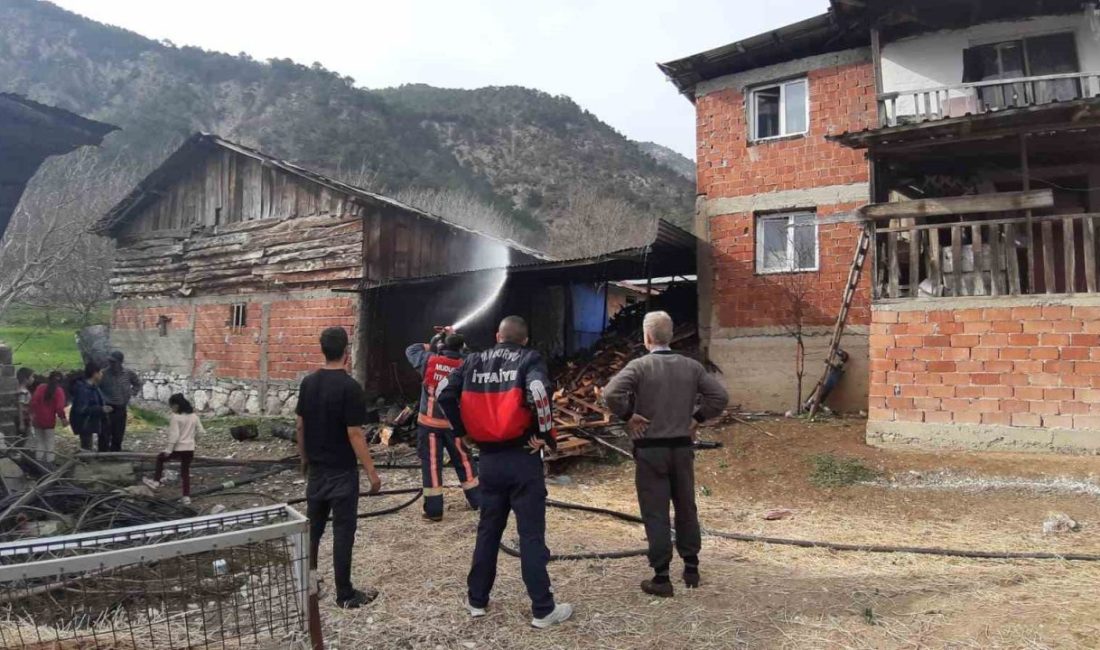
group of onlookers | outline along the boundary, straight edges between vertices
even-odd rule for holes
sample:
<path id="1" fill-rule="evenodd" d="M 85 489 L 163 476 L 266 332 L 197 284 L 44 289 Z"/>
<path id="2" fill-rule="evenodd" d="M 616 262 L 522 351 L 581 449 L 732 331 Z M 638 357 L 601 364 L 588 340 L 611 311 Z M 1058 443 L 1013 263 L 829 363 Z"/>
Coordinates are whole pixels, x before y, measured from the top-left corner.
<path id="1" fill-rule="evenodd" d="M 43 382 L 28 368 L 21 368 L 17 371 L 20 435 L 25 438 L 27 447 L 38 461 L 53 462 L 55 457 L 57 424 L 70 428 L 79 437 L 81 450 L 121 451 L 126 427 L 128 405 L 132 397 L 142 386 L 135 372 L 125 369 L 123 352 L 115 351 L 110 354 L 106 369 L 93 362 L 87 364 L 82 373 L 65 386 L 65 375 L 59 371 L 51 371 Z M 66 416 L 65 406 L 71 403 L 71 408 Z"/>

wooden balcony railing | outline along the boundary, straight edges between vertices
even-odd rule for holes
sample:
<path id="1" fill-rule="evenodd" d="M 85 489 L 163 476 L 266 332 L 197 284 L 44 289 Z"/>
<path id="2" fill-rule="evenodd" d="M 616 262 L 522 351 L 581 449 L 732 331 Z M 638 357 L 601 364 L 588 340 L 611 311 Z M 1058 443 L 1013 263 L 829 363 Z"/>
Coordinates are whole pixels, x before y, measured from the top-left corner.
<path id="1" fill-rule="evenodd" d="M 883 93 L 877 96 L 880 126 L 887 127 L 979 114 L 1000 110 L 1097 97 L 1100 92 L 1100 72 L 1082 72 L 1028 77 L 968 83 L 909 91 Z"/>
<path id="2" fill-rule="evenodd" d="M 1097 221 L 1100 214 L 1084 214 L 978 219 L 941 223 L 922 223 L 920 218 L 893 221 L 904 224 L 875 227 L 874 295 L 876 299 L 952 296 L 1000 296 L 1007 295 L 1096 293 L 1098 289 Z"/>

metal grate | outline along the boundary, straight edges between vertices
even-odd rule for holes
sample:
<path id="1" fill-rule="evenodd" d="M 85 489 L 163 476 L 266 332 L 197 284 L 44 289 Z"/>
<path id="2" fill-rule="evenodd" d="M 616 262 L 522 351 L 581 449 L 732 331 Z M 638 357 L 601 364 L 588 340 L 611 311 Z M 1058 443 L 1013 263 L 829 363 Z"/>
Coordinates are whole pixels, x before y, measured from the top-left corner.
<path id="1" fill-rule="evenodd" d="M 306 636 L 308 562 L 306 518 L 288 506 L 273 506 L 156 524 L 0 545 L 0 646 L 7 648 L 206 648 L 297 647 Z"/>

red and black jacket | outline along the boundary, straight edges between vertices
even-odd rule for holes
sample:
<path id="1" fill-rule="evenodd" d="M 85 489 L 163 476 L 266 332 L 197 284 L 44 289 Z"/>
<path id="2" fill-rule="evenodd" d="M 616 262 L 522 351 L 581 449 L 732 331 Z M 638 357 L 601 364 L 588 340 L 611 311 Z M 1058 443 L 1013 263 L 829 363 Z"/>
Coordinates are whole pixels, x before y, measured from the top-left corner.
<path id="1" fill-rule="evenodd" d="M 426 427 L 441 429 L 450 429 L 451 425 L 437 403 L 437 386 L 462 364 L 462 355 L 458 352 L 446 350 L 434 353 L 432 344 L 417 344 L 407 347 L 406 356 L 410 363 L 422 376 L 422 389 L 419 404 L 418 423 Z"/>
<path id="2" fill-rule="evenodd" d="M 538 436 L 554 449 L 555 443 L 552 420 L 550 381 L 546 365 L 538 352 L 515 344 L 501 343 L 491 349 L 468 356 L 451 376 L 438 386 L 437 400 L 457 435 L 466 435 L 484 451 L 521 446 L 532 436 Z"/>

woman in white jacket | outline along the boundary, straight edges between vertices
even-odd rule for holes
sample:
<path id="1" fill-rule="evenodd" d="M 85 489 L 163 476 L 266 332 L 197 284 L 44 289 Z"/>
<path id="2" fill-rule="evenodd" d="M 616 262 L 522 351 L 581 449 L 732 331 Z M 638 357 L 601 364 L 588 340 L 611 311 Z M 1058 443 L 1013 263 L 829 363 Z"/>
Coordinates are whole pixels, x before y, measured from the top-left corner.
<path id="1" fill-rule="evenodd" d="M 181 393 L 170 395 L 169 406 L 173 413 L 168 428 L 168 441 L 166 449 L 157 456 L 154 479 L 144 479 L 145 484 L 152 489 L 159 489 L 165 462 L 169 460 L 179 460 L 182 489 L 182 504 L 190 504 L 190 466 L 194 456 L 196 435 L 206 433 L 190 402 Z"/>

